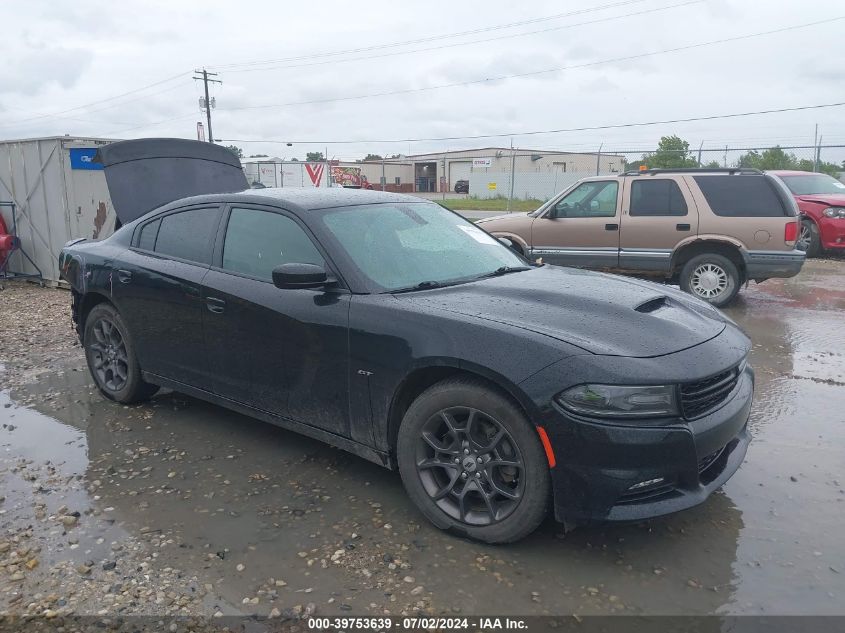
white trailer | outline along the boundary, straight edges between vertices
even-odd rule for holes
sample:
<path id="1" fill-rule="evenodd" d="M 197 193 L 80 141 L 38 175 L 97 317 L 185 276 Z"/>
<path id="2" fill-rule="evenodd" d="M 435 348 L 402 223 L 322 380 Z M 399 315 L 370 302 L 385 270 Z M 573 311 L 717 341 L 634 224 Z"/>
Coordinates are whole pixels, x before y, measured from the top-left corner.
<path id="1" fill-rule="evenodd" d="M 91 161 L 98 147 L 110 143 L 115 139 L 75 137 L 66 136 L 7 141 L 0 141 L 0 201 L 14 202 L 17 209 L 17 231 L 22 247 L 33 259 L 47 281 L 57 282 L 59 278 L 58 255 L 61 248 L 68 240 L 76 238 L 103 239 L 113 233 L 116 218 L 101 166 Z M 35 268 L 17 251 L 9 261 L 9 269 L 23 273 L 35 273 Z M 9 207 L 0 207 L 6 226 L 11 227 L 11 213 Z"/>

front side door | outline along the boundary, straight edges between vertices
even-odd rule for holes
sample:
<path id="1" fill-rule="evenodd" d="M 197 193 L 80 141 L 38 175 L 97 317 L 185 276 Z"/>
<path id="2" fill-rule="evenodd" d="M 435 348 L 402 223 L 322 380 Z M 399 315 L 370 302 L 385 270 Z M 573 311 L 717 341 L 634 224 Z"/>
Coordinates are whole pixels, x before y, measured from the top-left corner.
<path id="1" fill-rule="evenodd" d="M 551 264 L 600 269 L 617 267 L 619 248 L 619 179 L 587 181 L 575 187 L 549 208 L 547 212 L 533 222 L 531 233 L 531 255 Z"/>
<path id="2" fill-rule="evenodd" d="M 201 283 L 210 265 L 214 239 L 219 226 L 221 207 L 217 205 L 180 209 L 159 216 L 139 226 L 134 235 L 132 245 L 112 272 L 112 291 L 115 303 L 127 326 L 142 370 L 188 385 L 205 389 L 210 386 L 202 329 Z"/>
<path id="3" fill-rule="evenodd" d="M 619 267 L 626 270 L 666 272 L 670 270 L 672 252 L 679 242 L 698 233 L 698 210 L 683 177 L 670 177 L 642 175 L 627 177 L 623 193 Z"/>
<path id="4" fill-rule="evenodd" d="M 304 423 L 349 438 L 348 391 L 348 316 L 350 293 L 342 287 L 323 289 L 279 289 L 272 283 L 272 270 L 283 263 L 311 263 L 329 268 L 311 236 L 295 217 L 277 209 L 232 205 L 217 241 L 214 264 L 203 283 L 203 319 L 211 369 L 214 373 L 213 390 L 216 394 L 257 409 Z"/>

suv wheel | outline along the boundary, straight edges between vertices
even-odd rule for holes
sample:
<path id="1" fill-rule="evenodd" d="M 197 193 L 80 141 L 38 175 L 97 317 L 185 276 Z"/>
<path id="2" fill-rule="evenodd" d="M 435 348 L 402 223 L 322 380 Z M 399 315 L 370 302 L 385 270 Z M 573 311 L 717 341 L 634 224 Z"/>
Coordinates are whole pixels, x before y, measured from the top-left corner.
<path id="1" fill-rule="evenodd" d="M 430 521 L 441 528 L 488 543 L 503 543 L 515 541 L 531 533 L 542 522 L 549 501 L 550 479 L 548 464 L 536 430 L 507 398 L 472 379 L 450 379 L 434 385 L 413 401 L 402 422 L 397 443 L 397 455 L 400 473 L 409 496 Z"/>
<path id="2" fill-rule="evenodd" d="M 796 243 L 796 248 L 806 253 L 807 257 L 815 257 L 821 252 L 821 243 L 818 228 L 815 223 L 806 219 L 801 222 L 799 238 Z"/>
<path id="3" fill-rule="evenodd" d="M 726 257 L 718 254 L 703 254 L 692 258 L 683 266 L 680 277 L 680 285 L 681 289 L 718 307 L 722 307 L 730 303 L 738 293 L 740 286 L 740 277 L 736 265 Z"/>
<path id="4" fill-rule="evenodd" d="M 104 396 L 112 400 L 126 404 L 147 399 L 158 391 L 158 386 L 152 385 L 142 380 L 141 373 L 127 329 L 116 309 L 108 304 L 102 303 L 94 307 L 88 315 L 86 320 L 83 340 L 87 363 L 97 386 Z"/>

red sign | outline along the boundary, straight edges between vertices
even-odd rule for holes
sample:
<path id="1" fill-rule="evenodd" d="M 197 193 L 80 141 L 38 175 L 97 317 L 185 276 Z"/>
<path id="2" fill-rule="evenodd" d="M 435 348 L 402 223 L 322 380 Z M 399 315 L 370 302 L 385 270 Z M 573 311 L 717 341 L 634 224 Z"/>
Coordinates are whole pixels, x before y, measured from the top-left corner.
<path id="1" fill-rule="evenodd" d="M 306 163 L 305 166 L 308 174 L 312 182 L 315 187 L 319 187 L 321 182 L 325 166 L 325 163 Z"/>

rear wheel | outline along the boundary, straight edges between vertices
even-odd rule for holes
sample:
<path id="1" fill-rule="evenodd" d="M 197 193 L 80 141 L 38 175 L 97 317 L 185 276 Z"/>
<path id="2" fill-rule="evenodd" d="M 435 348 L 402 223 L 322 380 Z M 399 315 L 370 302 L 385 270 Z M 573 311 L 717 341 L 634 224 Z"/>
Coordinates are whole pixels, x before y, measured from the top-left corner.
<path id="1" fill-rule="evenodd" d="M 706 253 L 692 258 L 683 266 L 680 277 L 680 285 L 681 289 L 718 307 L 722 307 L 730 303 L 736 296 L 739 291 L 741 281 L 737 266 L 725 256 L 713 253 Z"/>
<path id="2" fill-rule="evenodd" d="M 821 242 L 818 228 L 814 222 L 805 218 L 801 223 L 799 237 L 796 243 L 796 248 L 806 253 L 807 257 L 813 257 L 818 256 L 821 251 Z"/>
<path id="3" fill-rule="evenodd" d="M 113 306 L 103 303 L 94 307 L 87 316 L 83 338 L 86 357 L 90 372 L 98 387 L 105 397 L 126 404 L 147 399 L 158 391 L 158 387 L 142 380 L 141 373 L 127 329 L 118 312 Z"/>
<path id="4" fill-rule="evenodd" d="M 413 402 L 401 424 L 397 445 L 397 454 L 402 480 L 410 497 L 428 519 L 441 528 L 488 543 L 503 543 L 517 540 L 529 534 L 540 524 L 547 510 L 550 488 L 550 475 L 545 455 L 535 429 L 507 398 L 477 381 L 466 379 L 449 379 L 428 389 Z"/>

